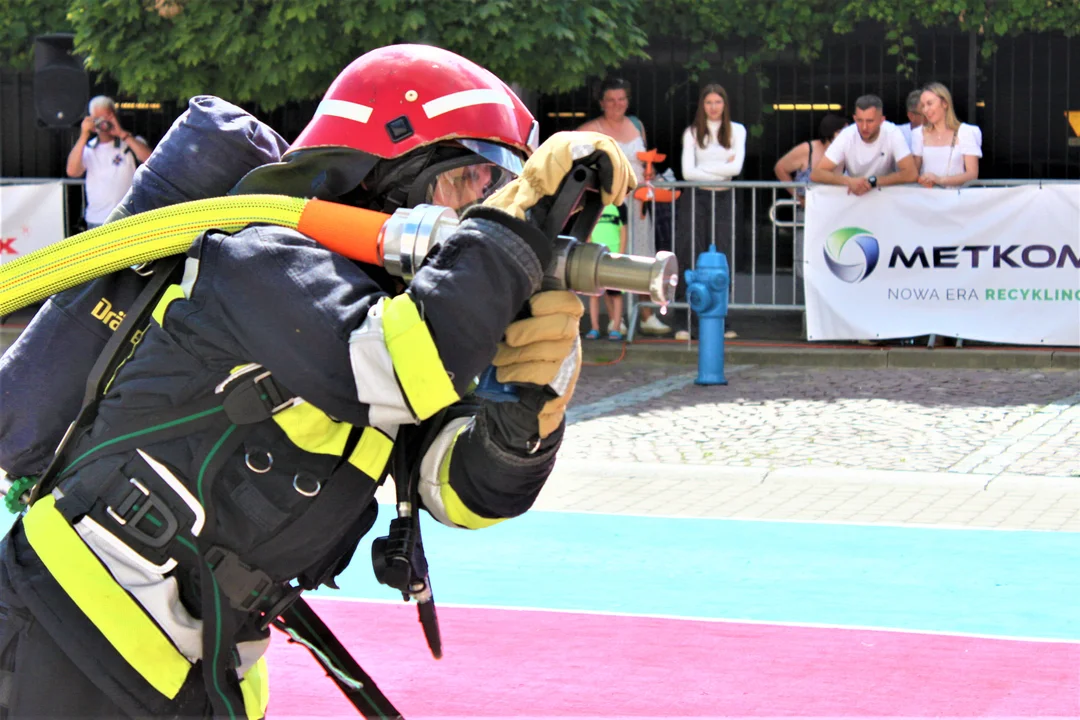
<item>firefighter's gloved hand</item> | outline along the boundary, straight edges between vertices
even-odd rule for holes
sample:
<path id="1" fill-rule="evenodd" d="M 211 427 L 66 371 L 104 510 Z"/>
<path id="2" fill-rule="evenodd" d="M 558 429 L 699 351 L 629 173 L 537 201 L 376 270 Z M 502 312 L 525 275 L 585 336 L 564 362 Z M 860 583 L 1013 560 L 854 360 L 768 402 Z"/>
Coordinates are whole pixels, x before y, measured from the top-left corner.
<path id="1" fill-rule="evenodd" d="M 576 131 L 557 133 L 548 138 L 527 161 L 520 176 L 486 200 L 483 205 L 500 209 L 522 220 L 526 219 L 526 211 L 535 206 L 542 198 L 555 195 L 564 179 L 578 160 L 597 166 L 603 204 L 621 205 L 628 192 L 637 185 L 631 164 L 614 139 L 601 133 Z"/>
<path id="2" fill-rule="evenodd" d="M 543 391 L 542 402 L 535 411 L 537 425 L 535 432 L 543 440 L 559 427 L 576 385 L 581 365 L 581 348 L 579 334 L 579 322 L 585 309 L 577 295 L 568 291 L 545 291 L 533 295 L 529 301 L 531 317 L 515 321 L 507 328 L 504 341 L 499 344 L 493 363 L 496 368 L 496 377 L 499 382 L 519 384 Z M 529 400 L 537 402 L 534 394 Z"/>

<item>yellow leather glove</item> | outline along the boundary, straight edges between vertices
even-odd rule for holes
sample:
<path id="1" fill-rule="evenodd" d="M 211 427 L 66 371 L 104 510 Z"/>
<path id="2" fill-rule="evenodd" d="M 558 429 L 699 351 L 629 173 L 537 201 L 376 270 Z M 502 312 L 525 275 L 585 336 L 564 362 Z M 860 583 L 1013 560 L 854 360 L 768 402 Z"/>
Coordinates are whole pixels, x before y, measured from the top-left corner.
<path id="1" fill-rule="evenodd" d="M 502 383 L 523 383 L 546 387 L 557 395 L 544 404 L 538 415 L 540 438 L 546 438 L 558 428 L 575 388 L 581 365 L 579 325 L 584 309 L 579 297 L 570 291 L 545 291 L 533 295 L 529 301 L 531 317 L 513 322 L 506 330 L 505 341 L 499 344 L 493 363 L 496 368 L 496 379 Z"/>
<path id="2" fill-rule="evenodd" d="M 602 133 L 575 131 L 557 133 L 548 138 L 527 161 L 520 176 L 486 200 L 483 205 L 498 208 L 522 220 L 526 219 L 525 212 L 536 205 L 543 197 L 554 195 L 576 161 L 588 158 L 597 165 L 603 204 L 621 205 L 628 193 L 637 185 L 631 164 L 614 139 Z"/>

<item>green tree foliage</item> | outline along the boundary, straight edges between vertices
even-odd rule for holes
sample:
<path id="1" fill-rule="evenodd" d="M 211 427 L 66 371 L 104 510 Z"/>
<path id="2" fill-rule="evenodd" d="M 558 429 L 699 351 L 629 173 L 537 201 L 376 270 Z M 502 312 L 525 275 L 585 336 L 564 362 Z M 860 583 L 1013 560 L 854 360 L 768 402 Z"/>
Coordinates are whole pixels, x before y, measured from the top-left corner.
<path id="1" fill-rule="evenodd" d="M 32 66 L 32 50 L 34 38 L 44 34 L 62 32 L 72 32 L 72 28 L 66 17 L 68 3 L 64 0 L 0 0 L 0 67 L 26 68 Z"/>
<path id="2" fill-rule="evenodd" d="M 46 32 L 72 30 L 90 68 L 116 78 L 125 95 L 146 99 L 183 99 L 197 93 L 212 93 L 271 109 L 290 100 L 318 97 L 343 65 L 369 49 L 396 42 L 425 42 L 452 49 L 488 67 L 505 80 L 541 92 L 563 91 L 581 86 L 587 78 L 636 58 L 644 58 L 648 38 L 675 38 L 691 51 L 689 67 L 693 75 L 705 71 L 732 40 L 741 40 L 747 50 L 723 55 L 736 71 L 753 72 L 770 56 L 794 49 L 802 60 L 814 59 L 830 36 L 853 32 L 858 22 L 879 22 L 887 28 L 888 50 L 901 72 L 908 72 L 916 59 L 914 33 L 923 27 L 975 32 L 985 57 L 993 53 L 996 38 L 1020 33 L 1055 31 L 1073 35 L 1080 29 L 1080 0 L 546 0 L 197 0 L 0 0 L 0 65 L 28 67 L 33 36 Z"/>
<path id="3" fill-rule="evenodd" d="M 290 100 L 318 97 L 344 65 L 369 49 L 399 42 L 421 42 L 439 45 L 477 61 L 504 79 L 540 91 L 561 91 L 581 85 L 587 77 L 634 56 L 644 57 L 645 33 L 630 20 L 639 0 L 566 0 L 536 3 L 513 0 L 366 0 L 357 3 L 338 0 L 171 0 L 180 10 L 174 17 L 164 17 L 153 8 L 153 0 L 70 0 L 69 20 L 76 27 L 76 47 L 87 54 L 89 68 L 110 73 L 127 93 L 141 97 L 180 98 L 207 92 L 271 109 Z"/>
<path id="4" fill-rule="evenodd" d="M 919 27 L 946 27 L 974 33 L 979 38 L 983 57 L 990 57 L 997 46 L 996 38 L 1023 33 L 1059 31 L 1071 36 L 1080 31 L 1080 0 L 934 0 L 930 2 L 898 2 L 894 0 L 862 0 L 843 4 L 831 29 L 838 33 L 849 32 L 857 21 L 868 20 L 880 22 L 888 28 L 886 39 L 890 44 L 887 53 L 896 57 L 899 71 L 907 73 L 918 56 L 914 53 L 915 41 L 912 34 Z"/>
<path id="5" fill-rule="evenodd" d="M 989 57 L 996 47 L 996 38 L 1030 32 L 1058 31 L 1072 36 L 1080 30 L 1080 0 L 696 0 L 645 0 L 642 24 L 651 36 L 685 38 L 692 53 L 688 68 L 693 75 L 710 67 L 709 58 L 721 49 L 718 43 L 735 38 L 748 41 L 751 50 L 730 60 L 735 70 L 748 73 L 764 59 L 781 51 L 795 50 L 804 62 L 818 56 L 827 37 L 854 32 L 857 23 L 867 21 L 879 22 L 887 28 L 888 54 L 895 57 L 899 72 L 909 72 L 916 58 L 914 32 L 923 27 L 976 32 L 984 57 Z"/>

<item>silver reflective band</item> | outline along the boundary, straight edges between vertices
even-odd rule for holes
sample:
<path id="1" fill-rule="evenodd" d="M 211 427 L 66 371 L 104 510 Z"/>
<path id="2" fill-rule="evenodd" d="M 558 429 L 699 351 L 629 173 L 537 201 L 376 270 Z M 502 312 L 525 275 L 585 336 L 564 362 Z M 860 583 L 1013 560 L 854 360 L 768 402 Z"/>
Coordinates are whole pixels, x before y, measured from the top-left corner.
<path id="1" fill-rule="evenodd" d="M 456 230 L 458 223 L 457 215 L 452 209 L 434 205 L 422 204 L 412 208 L 399 208 L 383 226 L 383 244 L 384 266 L 388 273 L 409 281 L 425 260 L 431 248 L 441 243 Z"/>

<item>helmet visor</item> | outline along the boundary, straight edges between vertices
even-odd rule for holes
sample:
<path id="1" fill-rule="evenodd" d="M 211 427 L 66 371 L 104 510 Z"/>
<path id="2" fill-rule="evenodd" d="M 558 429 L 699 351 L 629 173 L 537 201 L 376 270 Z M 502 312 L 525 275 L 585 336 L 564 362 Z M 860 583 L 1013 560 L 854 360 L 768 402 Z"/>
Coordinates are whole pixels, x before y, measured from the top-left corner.
<path id="1" fill-rule="evenodd" d="M 516 175 L 496 164 L 474 156 L 469 163 L 443 169 L 433 175 L 426 187 L 424 202 L 453 209 L 460 214 L 473 205 L 479 204 L 510 182 Z"/>
<path id="2" fill-rule="evenodd" d="M 524 161 L 518 152 L 498 144 L 481 140 L 460 138 L 455 141 L 472 152 L 516 175 L 520 175 L 523 169 Z"/>

